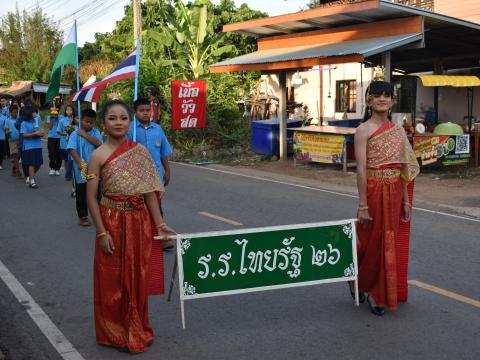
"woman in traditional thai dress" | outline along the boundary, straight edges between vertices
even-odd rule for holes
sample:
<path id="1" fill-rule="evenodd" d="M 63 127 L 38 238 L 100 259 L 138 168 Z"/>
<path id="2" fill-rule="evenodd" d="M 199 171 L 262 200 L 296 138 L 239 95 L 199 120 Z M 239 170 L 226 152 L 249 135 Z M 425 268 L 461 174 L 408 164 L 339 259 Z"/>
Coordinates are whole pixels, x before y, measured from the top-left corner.
<path id="1" fill-rule="evenodd" d="M 367 299 L 371 312 L 377 315 L 383 315 L 385 306 L 393 310 L 397 308 L 397 264 L 396 246 L 398 239 L 400 221 L 406 222 L 410 220 L 412 206 L 409 200 L 407 186 L 419 174 L 419 165 L 403 128 L 391 122 L 390 112 L 394 104 L 392 84 L 381 81 L 373 81 L 367 91 L 367 120 L 358 127 L 355 137 L 355 153 L 357 164 L 357 184 L 359 196 L 358 216 L 358 240 L 359 284 L 360 291 L 368 293 Z"/>
<path id="2" fill-rule="evenodd" d="M 141 145 L 130 141 L 125 137 L 130 125 L 130 110 L 124 102 L 117 100 L 106 102 L 103 111 L 103 121 L 108 137 L 105 143 L 93 153 L 88 168 L 87 199 L 90 212 L 96 227 L 96 243 L 94 265 L 94 303 L 96 338 L 99 344 L 115 347 L 132 352 L 144 352 L 153 339 L 153 333 L 148 321 L 148 295 L 155 293 L 149 285 L 149 278 L 163 279 L 163 261 L 161 260 L 162 267 L 152 267 L 152 242 L 154 235 L 166 240 L 174 232 L 164 223 L 159 210 L 156 193 L 163 191 L 154 163 L 146 149 Z M 99 187 L 102 195 L 99 205 L 97 198 L 97 194 Z M 153 233 L 156 227 L 157 234 Z"/>

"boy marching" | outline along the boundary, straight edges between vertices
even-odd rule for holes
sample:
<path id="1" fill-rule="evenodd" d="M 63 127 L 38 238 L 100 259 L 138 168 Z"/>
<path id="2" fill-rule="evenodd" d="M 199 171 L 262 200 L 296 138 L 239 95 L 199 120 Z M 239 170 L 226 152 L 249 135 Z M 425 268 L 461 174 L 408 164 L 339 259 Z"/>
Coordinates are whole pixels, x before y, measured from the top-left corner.
<path id="1" fill-rule="evenodd" d="M 130 127 L 129 135 L 129 139 L 138 142 L 147 148 L 154 162 L 160 179 L 165 187 L 169 184 L 170 178 L 170 169 L 168 160 L 168 156 L 173 152 L 172 148 L 167 139 L 163 130 L 160 125 L 150 120 L 150 101 L 145 98 L 139 98 L 134 103 L 134 108 L 135 118 L 139 121 L 133 121 Z M 164 242 L 164 250 L 168 250 L 173 248 L 171 241 Z M 158 197 L 160 209 L 163 217 L 163 214 L 160 196 Z M 132 138 L 134 133 L 136 134 L 136 139 Z"/>
<path id="2" fill-rule="evenodd" d="M 86 171 L 91 155 L 103 142 L 100 131 L 95 127 L 96 117 L 96 112 L 91 109 L 84 109 L 81 114 L 81 128 L 74 131 L 70 136 L 67 147 L 68 151 L 75 163 L 73 169 L 75 181 L 76 203 L 77 214 L 79 218 L 79 225 L 84 226 L 89 226 L 86 187 Z"/>

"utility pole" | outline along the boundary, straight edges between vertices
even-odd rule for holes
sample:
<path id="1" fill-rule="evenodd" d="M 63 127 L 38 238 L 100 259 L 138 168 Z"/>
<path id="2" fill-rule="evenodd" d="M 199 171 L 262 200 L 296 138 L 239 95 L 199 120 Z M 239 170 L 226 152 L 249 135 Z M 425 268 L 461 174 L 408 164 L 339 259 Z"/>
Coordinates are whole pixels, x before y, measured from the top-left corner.
<path id="1" fill-rule="evenodd" d="M 133 20 L 134 26 L 134 44 L 136 47 L 136 42 L 137 38 L 141 40 L 142 25 L 141 16 L 141 0 L 132 0 L 133 12 L 133 16 L 134 16 Z"/>

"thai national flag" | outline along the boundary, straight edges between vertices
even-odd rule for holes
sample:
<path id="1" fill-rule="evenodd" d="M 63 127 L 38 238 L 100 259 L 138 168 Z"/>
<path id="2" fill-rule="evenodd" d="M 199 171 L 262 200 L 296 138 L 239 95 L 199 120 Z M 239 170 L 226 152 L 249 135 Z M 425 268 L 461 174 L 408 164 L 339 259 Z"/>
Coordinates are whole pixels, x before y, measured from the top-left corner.
<path id="1" fill-rule="evenodd" d="M 100 96 L 103 91 L 107 85 L 111 82 L 136 77 L 136 49 L 134 49 L 125 60 L 121 63 L 107 76 L 100 81 L 94 83 L 88 86 L 84 87 L 70 97 L 70 101 L 75 101 L 79 100 L 81 101 L 98 102 Z"/>

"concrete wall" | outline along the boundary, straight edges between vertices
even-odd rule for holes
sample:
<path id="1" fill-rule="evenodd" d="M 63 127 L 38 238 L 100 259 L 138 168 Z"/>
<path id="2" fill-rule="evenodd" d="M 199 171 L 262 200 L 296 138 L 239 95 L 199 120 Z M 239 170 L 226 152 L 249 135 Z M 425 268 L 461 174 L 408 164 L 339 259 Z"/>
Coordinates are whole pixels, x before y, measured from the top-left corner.
<path id="1" fill-rule="evenodd" d="M 294 91 L 295 101 L 308 106 L 309 110 L 309 114 L 313 119 L 313 123 L 318 123 L 322 106 L 323 110 L 323 117 L 330 118 L 342 119 L 343 113 L 339 113 L 335 112 L 336 86 L 336 80 L 356 80 L 357 84 L 357 94 L 356 113 L 347 113 L 348 119 L 355 119 L 363 116 L 364 106 L 364 93 L 373 76 L 372 69 L 368 68 L 363 68 L 363 86 L 362 88 L 361 65 L 357 63 L 349 63 L 351 64 L 327 65 L 321 66 L 320 68 L 337 67 L 330 71 L 331 79 L 329 82 L 329 71 L 316 69 L 309 71 L 300 72 L 303 82 L 301 85 L 294 85 L 293 79 L 296 72 L 287 72 L 287 86 L 293 87 Z M 263 81 L 262 90 L 266 95 L 278 97 L 278 79 L 276 75 L 262 75 Z M 323 93 L 323 103 L 320 99 L 320 72 L 324 73 L 322 85 Z M 329 89 L 331 98 L 329 98 Z"/>

